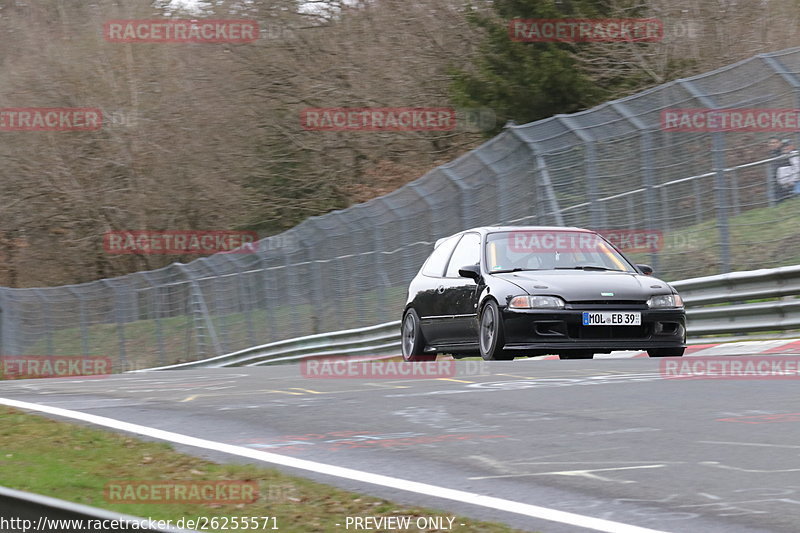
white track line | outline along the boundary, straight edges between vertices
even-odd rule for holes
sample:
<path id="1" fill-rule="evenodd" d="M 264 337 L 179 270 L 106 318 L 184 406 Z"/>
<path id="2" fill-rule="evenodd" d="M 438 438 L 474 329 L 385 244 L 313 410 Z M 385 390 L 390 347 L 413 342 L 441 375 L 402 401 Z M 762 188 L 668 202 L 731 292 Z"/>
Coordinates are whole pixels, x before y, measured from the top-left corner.
<path id="1" fill-rule="evenodd" d="M 10 399 L 0 398 L 1 405 L 46 413 L 175 443 L 217 451 L 270 463 L 425 495 L 484 507 L 609 533 L 665 533 L 660 531 L 538 506 L 413 481 L 266 452 L 189 436 L 71 410 Z"/>

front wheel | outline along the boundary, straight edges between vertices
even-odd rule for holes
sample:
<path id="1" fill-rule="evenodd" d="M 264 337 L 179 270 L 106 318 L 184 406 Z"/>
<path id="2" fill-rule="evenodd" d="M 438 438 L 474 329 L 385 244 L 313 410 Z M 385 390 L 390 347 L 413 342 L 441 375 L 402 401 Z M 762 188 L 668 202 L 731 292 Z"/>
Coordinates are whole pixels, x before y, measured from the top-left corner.
<path id="1" fill-rule="evenodd" d="M 686 348 L 661 348 L 659 349 L 651 349 L 647 350 L 649 357 L 683 357 Z"/>
<path id="2" fill-rule="evenodd" d="M 505 343 L 503 325 L 498 306 L 495 301 L 491 300 L 484 306 L 480 317 L 479 336 L 480 354 L 484 360 L 511 360 L 515 357 L 509 354 L 502 349 Z"/>
<path id="3" fill-rule="evenodd" d="M 434 361 L 436 358 L 436 354 L 424 354 L 425 341 L 421 331 L 419 317 L 414 309 L 409 309 L 404 316 L 401 328 L 401 344 L 403 359 L 410 362 L 419 361 Z"/>

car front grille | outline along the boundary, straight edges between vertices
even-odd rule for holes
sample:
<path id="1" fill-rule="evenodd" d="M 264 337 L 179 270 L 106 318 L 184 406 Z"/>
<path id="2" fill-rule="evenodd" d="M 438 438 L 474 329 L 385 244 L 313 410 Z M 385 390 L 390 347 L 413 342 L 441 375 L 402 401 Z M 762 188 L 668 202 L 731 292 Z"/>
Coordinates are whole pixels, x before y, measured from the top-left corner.
<path id="1" fill-rule="evenodd" d="M 638 339 L 650 337 L 650 326 L 645 324 L 640 326 L 587 326 L 573 325 L 568 327 L 568 334 L 570 338 L 577 339 Z"/>
<path id="2" fill-rule="evenodd" d="M 588 301 L 573 301 L 568 303 L 566 307 L 567 309 L 576 310 L 601 310 L 605 309 L 610 310 L 622 309 L 629 310 L 644 310 L 648 309 L 647 303 L 644 301 L 626 300 L 592 300 Z"/>

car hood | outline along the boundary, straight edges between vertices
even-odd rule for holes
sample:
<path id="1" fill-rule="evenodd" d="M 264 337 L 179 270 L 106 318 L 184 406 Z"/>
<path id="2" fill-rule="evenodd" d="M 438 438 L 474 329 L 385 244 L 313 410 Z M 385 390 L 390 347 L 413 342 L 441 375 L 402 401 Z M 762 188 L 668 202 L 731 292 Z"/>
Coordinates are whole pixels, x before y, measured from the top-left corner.
<path id="1" fill-rule="evenodd" d="M 668 284 L 654 277 L 631 273 L 618 272 L 570 271 L 525 271 L 510 273 L 494 274 L 494 276 L 513 283 L 531 294 L 548 295 L 557 295 L 568 301 L 605 300 L 645 300 L 655 294 L 669 294 L 673 292 Z M 605 296 L 600 293 L 613 293 L 613 296 Z"/>

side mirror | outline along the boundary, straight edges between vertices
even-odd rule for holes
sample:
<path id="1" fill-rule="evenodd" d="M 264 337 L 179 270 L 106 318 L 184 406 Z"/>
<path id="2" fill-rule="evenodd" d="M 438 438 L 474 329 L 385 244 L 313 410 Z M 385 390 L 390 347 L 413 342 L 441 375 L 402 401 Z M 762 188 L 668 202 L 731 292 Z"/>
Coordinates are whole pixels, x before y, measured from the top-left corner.
<path id="1" fill-rule="evenodd" d="M 469 265 L 460 268 L 458 272 L 459 276 L 472 279 L 477 282 L 481 277 L 481 272 L 480 265 Z"/>
<path id="2" fill-rule="evenodd" d="M 654 271 L 652 267 L 648 265 L 644 264 L 637 264 L 636 266 L 643 274 L 648 276 L 652 275 Z"/>

